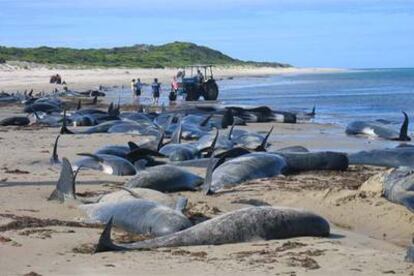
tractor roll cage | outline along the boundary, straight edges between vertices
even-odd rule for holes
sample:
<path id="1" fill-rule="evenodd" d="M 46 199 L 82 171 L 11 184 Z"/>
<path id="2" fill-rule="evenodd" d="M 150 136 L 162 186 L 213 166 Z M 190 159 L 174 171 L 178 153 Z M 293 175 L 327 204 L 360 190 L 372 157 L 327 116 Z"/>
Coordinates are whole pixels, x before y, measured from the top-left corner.
<path id="1" fill-rule="evenodd" d="M 194 74 L 197 70 L 201 70 L 200 69 L 204 71 L 204 77 L 207 79 L 213 79 L 213 75 L 212 68 L 214 65 L 210 64 L 208 65 L 195 65 L 185 66 L 183 69 L 184 74 L 186 75 L 186 69 L 190 69 L 190 77 L 194 76 Z M 207 77 L 208 75 L 209 72 L 209 77 Z"/>

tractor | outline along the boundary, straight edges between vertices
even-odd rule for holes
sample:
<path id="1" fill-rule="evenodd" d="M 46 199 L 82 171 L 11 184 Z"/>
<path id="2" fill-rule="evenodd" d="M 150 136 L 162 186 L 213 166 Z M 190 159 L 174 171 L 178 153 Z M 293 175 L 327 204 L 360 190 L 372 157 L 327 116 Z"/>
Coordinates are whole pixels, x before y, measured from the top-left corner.
<path id="1" fill-rule="evenodd" d="M 193 66 L 188 66 L 178 72 L 177 76 L 178 80 L 179 88 L 179 94 L 183 95 L 186 101 L 197 101 L 202 96 L 204 100 L 213 101 L 217 100 L 219 91 L 218 85 L 213 77 L 212 69 L 213 65 L 191 65 Z"/>

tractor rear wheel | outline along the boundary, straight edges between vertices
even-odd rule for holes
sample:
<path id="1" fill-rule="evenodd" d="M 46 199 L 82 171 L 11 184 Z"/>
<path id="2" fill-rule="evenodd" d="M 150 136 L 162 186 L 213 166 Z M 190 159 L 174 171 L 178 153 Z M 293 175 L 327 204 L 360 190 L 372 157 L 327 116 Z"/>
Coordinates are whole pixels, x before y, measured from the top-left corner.
<path id="1" fill-rule="evenodd" d="M 209 79 L 204 85 L 204 91 L 203 95 L 205 100 L 213 101 L 217 100 L 219 91 L 216 83 L 213 79 Z"/>

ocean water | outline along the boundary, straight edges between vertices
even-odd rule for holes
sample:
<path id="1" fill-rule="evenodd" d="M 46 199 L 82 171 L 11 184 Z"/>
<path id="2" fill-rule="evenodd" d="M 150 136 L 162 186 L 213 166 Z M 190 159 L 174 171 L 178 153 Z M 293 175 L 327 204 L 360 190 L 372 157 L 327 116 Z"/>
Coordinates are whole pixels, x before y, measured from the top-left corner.
<path id="1" fill-rule="evenodd" d="M 238 78 L 218 81 L 220 91 L 219 100 L 224 104 L 266 105 L 276 110 L 291 111 L 311 111 L 312 107 L 316 106 L 317 115 L 313 121 L 324 123 L 335 123 L 343 126 L 353 120 L 368 120 L 385 119 L 399 124 L 403 117 L 401 111 L 406 111 L 414 122 L 414 69 L 367 69 L 363 70 L 353 70 L 337 73 L 311 74 L 304 74 L 264 77 Z M 132 98 L 128 86 L 122 91 L 114 91 L 109 96 L 114 99 L 121 95 L 121 102 L 131 102 Z M 168 105 L 168 97 L 169 87 L 165 86 L 160 101 Z M 150 94 L 149 87 L 146 87 L 142 101 L 145 105 L 150 103 Z M 409 126 L 413 132 L 414 123 Z"/>
<path id="2" fill-rule="evenodd" d="M 345 72 L 335 73 L 291 75 L 287 76 L 278 76 L 262 78 L 252 78 L 225 80 L 220 82 L 220 100 L 226 104 L 267 105 L 276 110 L 299 111 L 310 111 L 315 104 L 317 111 L 316 122 L 329 122 L 344 125 L 353 120 L 368 120 L 385 119 L 399 124 L 403 117 L 401 111 L 406 111 L 414 122 L 414 69 L 367 69 L 365 70 L 353 70 Z M 410 129 L 414 131 L 414 124 L 410 124 Z"/>

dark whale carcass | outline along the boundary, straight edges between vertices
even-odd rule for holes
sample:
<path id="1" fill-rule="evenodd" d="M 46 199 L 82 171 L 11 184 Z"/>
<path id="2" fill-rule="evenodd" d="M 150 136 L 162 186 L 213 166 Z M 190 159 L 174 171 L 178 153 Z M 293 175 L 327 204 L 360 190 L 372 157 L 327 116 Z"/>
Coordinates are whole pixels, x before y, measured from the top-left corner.
<path id="1" fill-rule="evenodd" d="M 182 231 L 161 237 L 129 244 L 125 244 L 121 246 L 113 244 L 110 237 L 112 224 L 112 220 L 109 221 L 99 240 L 96 252 L 112 251 L 133 250 L 148 248 L 186 246 L 201 245 L 215 245 L 246 242 L 259 239 L 267 240 L 288 238 L 306 236 L 327 237 L 330 233 L 330 227 L 328 222 L 323 218 L 315 214 L 302 210 L 287 208 L 265 207 L 251 207 L 227 213 L 212 219 L 208 220 Z"/>
<path id="2" fill-rule="evenodd" d="M 403 166 L 414 168 L 414 147 L 397 147 L 399 148 L 385 149 L 379 149 L 368 151 L 362 151 L 348 154 L 348 157 L 350 164 L 370 165 L 395 168 Z"/>
<path id="3" fill-rule="evenodd" d="M 385 124 L 377 121 L 355 121 L 350 123 L 347 127 L 345 132 L 349 135 L 365 135 L 374 137 L 378 137 L 389 140 L 402 141 L 409 141 L 412 139 L 408 135 L 408 131 L 409 119 L 407 113 L 403 112 L 404 116 L 404 120 L 402 124 L 399 133 Z"/>
<path id="4" fill-rule="evenodd" d="M 2 120 L 0 120 L 0 126 L 25 126 L 31 123 L 28 117 L 24 116 L 11 116 L 13 117 L 9 117 Z"/>
<path id="5" fill-rule="evenodd" d="M 211 163 L 207 170 L 206 177 L 203 189 L 204 189 L 206 193 L 213 193 L 223 188 L 237 185 L 250 180 L 276 176 L 282 173 L 285 168 L 286 168 L 287 164 L 284 158 L 276 154 L 265 153 L 259 152 L 261 153 L 249 153 L 227 161 L 225 161 L 225 156 L 217 160 L 211 159 Z"/>

